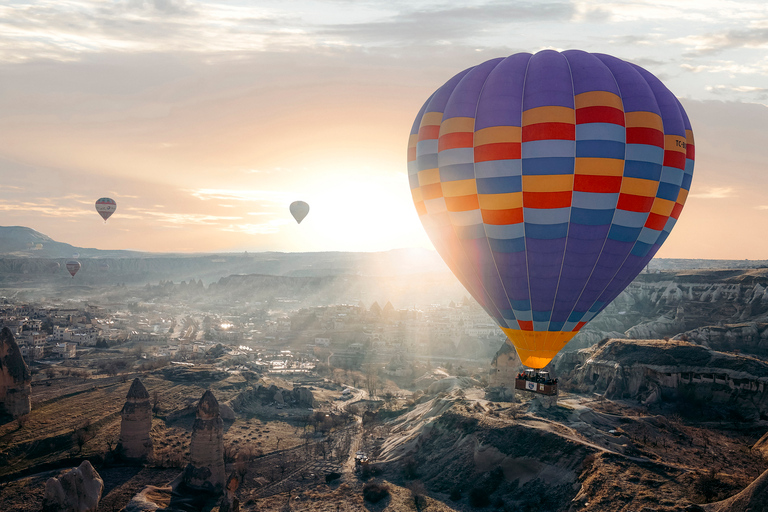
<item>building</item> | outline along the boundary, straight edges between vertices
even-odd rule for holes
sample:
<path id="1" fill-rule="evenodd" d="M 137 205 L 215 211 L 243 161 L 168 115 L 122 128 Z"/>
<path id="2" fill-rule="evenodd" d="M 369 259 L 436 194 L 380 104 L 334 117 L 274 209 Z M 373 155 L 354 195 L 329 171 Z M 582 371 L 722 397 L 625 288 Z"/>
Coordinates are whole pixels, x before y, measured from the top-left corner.
<path id="1" fill-rule="evenodd" d="M 61 343 L 57 343 L 54 348 L 54 357 L 64 359 L 71 359 L 76 357 L 76 351 L 77 345 L 73 343 L 65 342 Z"/>

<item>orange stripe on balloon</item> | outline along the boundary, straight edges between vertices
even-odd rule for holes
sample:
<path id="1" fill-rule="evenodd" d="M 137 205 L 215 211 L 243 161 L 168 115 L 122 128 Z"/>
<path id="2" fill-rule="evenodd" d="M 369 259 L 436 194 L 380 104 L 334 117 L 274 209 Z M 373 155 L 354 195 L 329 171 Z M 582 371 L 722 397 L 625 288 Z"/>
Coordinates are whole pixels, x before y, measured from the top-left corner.
<path id="1" fill-rule="evenodd" d="M 455 212 L 477 210 L 479 207 L 477 195 L 466 195 L 468 196 L 450 197 L 446 197 L 445 200 L 448 211 Z"/>
<path id="2" fill-rule="evenodd" d="M 523 208 L 513 208 L 515 209 L 501 210 L 481 210 L 482 218 L 484 223 L 494 225 L 505 225 L 518 224 L 523 222 Z"/>
<path id="3" fill-rule="evenodd" d="M 424 185 L 421 188 L 422 192 L 422 196 L 424 200 L 436 199 L 442 197 L 442 187 L 440 183 Z"/>

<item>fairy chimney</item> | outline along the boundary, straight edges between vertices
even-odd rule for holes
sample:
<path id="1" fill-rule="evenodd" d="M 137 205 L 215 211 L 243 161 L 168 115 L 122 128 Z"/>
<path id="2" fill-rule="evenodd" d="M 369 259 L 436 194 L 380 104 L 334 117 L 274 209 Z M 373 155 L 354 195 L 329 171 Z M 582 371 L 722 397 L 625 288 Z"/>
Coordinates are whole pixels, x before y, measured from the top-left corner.
<path id="1" fill-rule="evenodd" d="M 22 357 L 21 352 L 10 329 L 4 326 L 0 333 L 0 409 L 15 418 L 27 414 L 31 411 L 31 374 Z"/>
<path id="2" fill-rule="evenodd" d="M 42 512 L 60 512 L 64 511 L 83 512 L 97 512 L 104 487 L 103 480 L 89 461 L 83 461 L 79 467 L 69 470 L 58 478 L 54 477 L 47 479 L 42 506 Z"/>
<path id="3" fill-rule="evenodd" d="M 125 459 L 144 460 L 152 455 L 153 445 L 150 433 L 152 425 L 152 410 L 149 394 L 139 378 L 135 378 L 127 394 L 125 404 L 121 412 L 121 429 L 118 450 Z"/>
<path id="4" fill-rule="evenodd" d="M 206 390 L 199 402 L 190 444 L 190 461 L 184 471 L 184 483 L 189 487 L 210 492 L 221 493 L 226 480 L 223 452 L 223 421 L 220 415 L 219 405 L 211 390 Z"/>

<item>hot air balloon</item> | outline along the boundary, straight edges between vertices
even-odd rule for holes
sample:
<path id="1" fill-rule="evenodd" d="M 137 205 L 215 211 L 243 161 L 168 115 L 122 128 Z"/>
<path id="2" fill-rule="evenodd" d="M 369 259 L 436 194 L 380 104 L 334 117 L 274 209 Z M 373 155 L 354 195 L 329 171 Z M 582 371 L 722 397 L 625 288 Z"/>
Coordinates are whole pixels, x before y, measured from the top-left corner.
<path id="1" fill-rule="evenodd" d="M 75 274 L 80 270 L 81 266 L 80 262 L 79 262 L 75 260 L 69 260 L 71 261 L 67 261 L 66 266 L 67 269 L 73 278 L 74 278 Z"/>
<path id="2" fill-rule="evenodd" d="M 296 201 L 291 204 L 289 208 L 290 212 L 299 225 L 307 215 L 309 211 L 309 206 L 306 202 L 302 201 Z"/>
<path id="3" fill-rule="evenodd" d="M 521 53 L 491 60 L 458 73 L 430 96 L 419 112 L 411 130 L 408 148 L 408 174 L 413 200 L 427 234 L 454 274 L 507 335 L 525 366 L 543 368 L 585 325 L 599 313 L 632 281 L 659 249 L 679 217 L 690 187 L 694 163 L 694 140 L 689 120 L 678 100 L 657 78 L 641 67 L 608 55 L 572 50 L 561 52 L 546 50 L 535 54 Z"/>
<path id="4" fill-rule="evenodd" d="M 97 200 L 95 204 L 96 210 L 106 223 L 107 219 L 116 211 L 116 203 L 113 199 L 104 197 Z"/>
<path id="5" fill-rule="evenodd" d="M 48 270 L 52 273 L 56 273 L 60 268 L 61 267 L 60 263 L 53 261 L 47 265 Z"/>

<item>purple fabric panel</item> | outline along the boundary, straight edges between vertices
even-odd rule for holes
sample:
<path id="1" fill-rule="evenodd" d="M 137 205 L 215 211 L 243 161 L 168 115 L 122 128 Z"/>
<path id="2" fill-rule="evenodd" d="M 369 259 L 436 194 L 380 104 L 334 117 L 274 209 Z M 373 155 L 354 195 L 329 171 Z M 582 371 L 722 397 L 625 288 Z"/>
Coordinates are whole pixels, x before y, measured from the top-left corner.
<path id="1" fill-rule="evenodd" d="M 445 107 L 455 88 L 464 76 L 475 68 L 469 68 L 455 75 L 433 94 L 429 102 L 425 112 L 437 112 L 444 113 Z"/>
<path id="2" fill-rule="evenodd" d="M 595 240 L 600 240 L 601 242 L 607 237 L 610 227 L 609 225 L 593 225 L 571 224 L 568 235 L 569 239 L 569 246 L 579 240 L 585 242 L 579 246 L 585 251 L 592 247 Z"/>
<path id="3" fill-rule="evenodd" d="M 562 260 L 566 242 L 565 238 L 557 239 L 527 239 L 526 244 L 526 250 L 528 254 L 531 303 L 533 311 L 551 311 L 562 267 Z"/>
<path id="4" fill-rule="evenodd" d="M 528 64 L 523 96 L 523 111 L 534 108 L 546 106 L 558 106 L 574 108 L 573 91 L 568 63 L 563 55 L 553 50 L 544 50 L 532 56 Z"/>
<path id="5" fill-rule="evenodd" d="M 508 57 L 498 64 L 489 75 L 483 88 L 477 108 L 475 130 L 496 126 L 521 126 L 523 88 L 528 64 L 532 54 L 520 53 Z"/>
<path id="6" fill-rule="evenodd" d="M 568 50 L 562 53 L 566 58 L 569 64 L 573 81 L 574 95 L 592 91 L 607 91 L 618 95 L 619 91 L 613 76 L 609 69 L 595 55 L 579 50 Z"/>
<path id="7" fill-rule="evenodd" d="M 677 99 L 656 77 L 644 69 L 636 65 L 632 65 L 648 84 L 654 95 L 661 112 L 665 135 L 678 135 L 685 138 L 685 123 L 681 114 L 681 110 L 680 105 Z"/>
<path id="8" fill-rule="evenodd" d="M 462 241 L 465 252 L 470 260 L 474 262 L 484 289 L 499 310 L 511 309 L 507 296 L 507 292 L 504 288 L 497 270 L 487 239 L 483 238 L 477 239 L 470 239 Z"/>
<path id="9" fill-rule="evenodd" d="M 622 100 L 625 112 L 646 111 L 661 114 L 661 113 L 651 89 L 636 69 L 631 64 L 611 56 L 602 54 L 593 54 L 599 59 L 610 69 L 619 87 Z"/>
<path id="10" fill-rule="evenodd" d="M 617 282 L 616 284 L 612 283 L 606 289 L 600 299 L 606 298 L 606 305 L 615 299 L 634 279 L 639 273 L 639 272 L 634 272 L 631 276 L 627 276 L 623 283 Z M 641 258 L 633 255 L 631 255 L 626 259 L 635 267 L 640 269 L 640 271 L 649 263 L 661 246 L 655 243 L 646 256 Z"/>
<path id="11" fill-rule="evenodd" d="M 509 299 L 513 301 L 524 300 L 529 300 L 529 294 L 527 265 L 525 252 L 521 252 L 507 253 L 493 252 L 494 258 Z"/>
<path id="12" fill-rule="evenodd" d="M 452 226 L 445 226 L 428 233 L 436 249 L 443 259 L 459 272 L 456 276 L 462 284 L 486 311 L 489 315 L 502 325 L 505 325 L 503 317 L 491 298 L 482 285 L 480 278 L 477 273 L 477 269 L 467 257 L 463 250 L 459 250 L 461 242 L 456 236 Z"/>
<path id="13" fill-rule="evenodd" d="M 575 307 L 575 311 L 587 311 L 600 296 L 616 272 L 631 250 L 634 244 L 630 242 L 622 242 L 615 240 L 607 239 L 598 260 L 593 273 L 585 287 L 583 293 Z"/>
<path id="14" fill-rule="evenodd" d="M 422 106 L 420 110 L 415 119 L 410 132 L 411 135 L 418 134 L 422 117 L 425 112 L 428 105 L 434 95 L 434 92 Z"/>
<path id="15" fill-rule="evenodd" d="M 448 102 L 445 107 L 443 120 L 455 117 L 475 117 L 479 97 L 489 73 L 493 70 L 496 65 L 504 59 L 498 58 L 483 63 L 470 69 L 457 85 L 452 93 Z"/>

